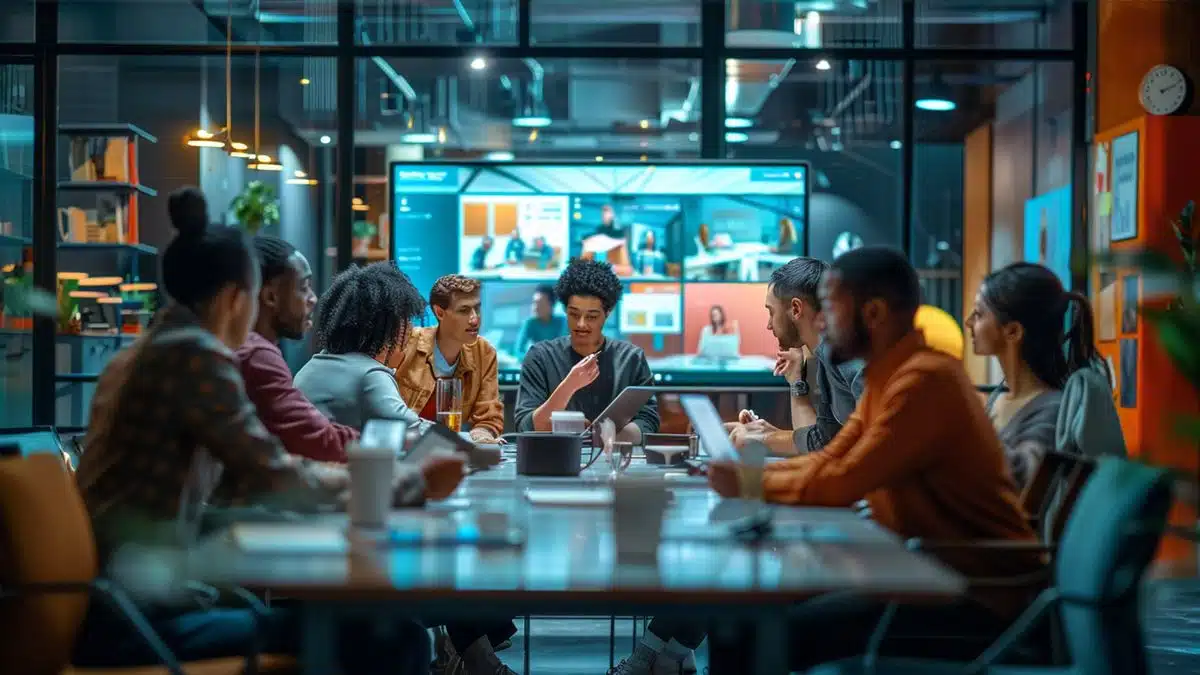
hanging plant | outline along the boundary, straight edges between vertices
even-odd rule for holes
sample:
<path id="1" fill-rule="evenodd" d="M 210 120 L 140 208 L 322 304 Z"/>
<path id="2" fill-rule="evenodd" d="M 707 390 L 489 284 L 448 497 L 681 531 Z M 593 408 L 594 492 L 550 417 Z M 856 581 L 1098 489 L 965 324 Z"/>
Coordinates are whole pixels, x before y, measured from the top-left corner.
<path id="1" fill-rule="evenodd" d="M 235 219 L 247 233 L 253 236 L 263 229 L 277 224 L 280 218 L 279 203 L 274 191 L 267 185 L 260 181 L 253 181 L 246 185 L 242 192 L 233 199 L 230 205 L 231 210 Z"/>

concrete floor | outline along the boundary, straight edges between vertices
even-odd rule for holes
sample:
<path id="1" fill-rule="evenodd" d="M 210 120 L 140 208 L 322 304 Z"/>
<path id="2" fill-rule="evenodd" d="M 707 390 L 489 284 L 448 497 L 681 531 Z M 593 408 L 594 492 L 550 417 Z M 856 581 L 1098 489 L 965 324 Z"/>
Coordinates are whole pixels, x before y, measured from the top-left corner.
<path id="1" fill-rule="evenodd" d="M 518 618 L 518 634 L 514 637 L 512 648 L 501 653 L 501 657 L 509 666 L 526 675 L 604 675 L 609 667 L 610 639 L 610 623 L 608 619 L 531 619 L 531 657 L 529 671 L 524 670 L 524 623 Z M 1150 657 L 1152 675 L 1200 675 L 1200 590 L 1172 585 L 1155 589 L 1147 598 L 1146 638 Z M 618 660 L 632 651 L 634 626 L 629 617 L 616 620 L 615 656 Z M 703 645 L 696 657 L 702 673 L 706 662 Z M 639 636 L 645 624 L 638 620 L 636 631 Z"/>

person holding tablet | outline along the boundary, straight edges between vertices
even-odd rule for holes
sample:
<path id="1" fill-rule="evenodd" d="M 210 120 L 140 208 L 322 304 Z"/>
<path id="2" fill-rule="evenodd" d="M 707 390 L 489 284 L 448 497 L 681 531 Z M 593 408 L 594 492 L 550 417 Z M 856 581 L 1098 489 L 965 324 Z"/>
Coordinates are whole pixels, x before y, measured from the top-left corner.
<path id="1" fill-rule="evenodd" d="M 627 386 L 652 386 L 653 378 L 643 350 L 630 342 L 604 337 L 604 324 L 620 298 L 623 286 L 609 264 L 593 260 L 576 259 L 569 264 L 555 285 L 555 293 L 566 308 L 569 335 L 535 344 L 526 355 L 521 372 L 514 421 L 517 431 L 551 431 L 551 413 L 562 410 L 581 411 L 589 421 L 595 420 Z M 618 440 L 640 443 L 644 434 L 657 432 L 660 422 L 656 401 L 652 397 L 618 433 Z"/>
<path id="2" fill-rule="evenodd" d="M 463 421 L 470 429 L 470 437 L 477 442 L 494 442 L 503 432 L 504 419 L 503 404 L 499 394 L 496 349 L 484 338 L 479 336 L 481 316 L 481 281 L 466 276 L 454 274 L 441 277 L 433 285 L 429 299 L 438 323 L 436 327 L 414 327 L 404 348 L 400 366 L 396 372 L 396 380 L 402 397 L 409 408 L 420 413 L 422 419 L 435 420 L 437 411 L 434 393 L 439 378 L 456 378 L 462 380 L 462 403 Z"/>

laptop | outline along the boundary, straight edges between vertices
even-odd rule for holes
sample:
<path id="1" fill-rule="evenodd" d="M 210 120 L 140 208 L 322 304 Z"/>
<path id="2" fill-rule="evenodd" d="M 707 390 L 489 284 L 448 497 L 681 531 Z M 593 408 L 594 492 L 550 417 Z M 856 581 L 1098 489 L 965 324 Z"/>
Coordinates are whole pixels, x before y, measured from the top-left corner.
<path id="1" fill-rule="evenodd" d="M 721 335 L 710 335 L 705 338 L 702 349 L 697 355 L 707 358 L 716 360 L 727 359 L 736 359 L 740 357 L 740 334 L 723 334 Z"/>
<path id="2" fill-rule="evenodd" d="M 702 446 L 712 460 L 739 461 L 739 455 L 731 442 L 716 408 L 708 396 L 696 394 L 680 395 L 680 402 Z"/>

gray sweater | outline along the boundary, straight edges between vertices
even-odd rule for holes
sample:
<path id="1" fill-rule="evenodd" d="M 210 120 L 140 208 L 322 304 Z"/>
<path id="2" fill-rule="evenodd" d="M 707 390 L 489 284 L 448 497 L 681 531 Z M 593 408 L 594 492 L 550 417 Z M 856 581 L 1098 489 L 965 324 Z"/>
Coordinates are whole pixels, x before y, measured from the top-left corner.
<path id="1" fill-rule="evenodd" d="M 367 355 L 358 353 L 332 354 L 322 352 L 315 355 L 300 369 L 295 378 L 295 385 L 325 416 L 337 423 L 360 429 L 371 419 L 404 420 L 412 428 L 423 430 L 431 424 L 406 405 L 399 392 L 394 371 Z"/>
<path id="2" fill-rule="evenodd" d="M 608 338 L 598 356 L 600 373 L 595 381 L 576 392 L 567 405 L 566 410 L 582 412 L 588 420 L 595 420 L 604 410 L 627 386 L 653 386 L 653 378 L 643 350 L 630 342 Z M 569 336 L 537 343 L 531 347 L 523 361 L 513 424 L 518 432 L 534 431 L 533 412 L 545 402 L 570 371 L 583 357 L 572 349 Z M 660 420 L 655 399 L 652 397 L 638 412 L 632 421 L 645 434 L 658 432 Z"/>

